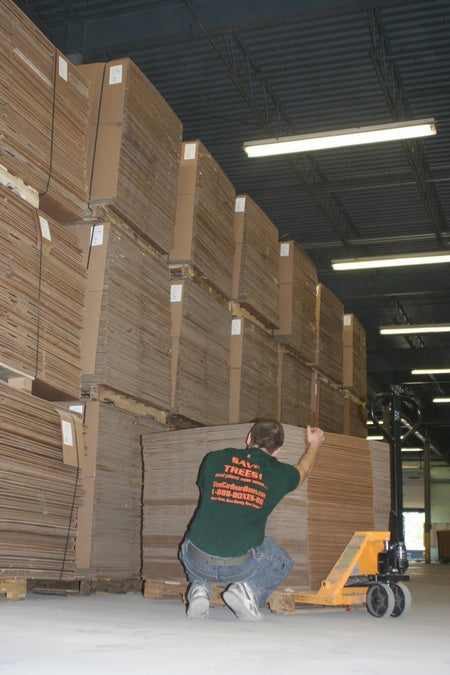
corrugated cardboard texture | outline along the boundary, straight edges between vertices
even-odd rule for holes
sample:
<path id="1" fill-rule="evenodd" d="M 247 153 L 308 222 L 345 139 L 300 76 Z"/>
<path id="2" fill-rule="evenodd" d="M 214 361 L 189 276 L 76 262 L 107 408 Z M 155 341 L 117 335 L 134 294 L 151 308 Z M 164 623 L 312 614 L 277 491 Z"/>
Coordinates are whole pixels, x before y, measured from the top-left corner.
<path id="1" fill-rule="evenodd" d="M 279 352 L 278 394 L 279 398 L 277 416 L 283 424 L 305 427 L 312 422 L 311 401 L 311 386 L 312 372 L 311 368 L 298 359 L 294 354 L 287 352 L 284 348 L 280 347 Z"/>
<path id="2" fill-rule="evenodd" d="M 317 287 L 316 312 L 316 354 L 314 364 L 320 372 L 336 384 L 342 385 L 343 349 L 343 333 L 342 328 L 343 322 L 344 308 L 342 302 L 324 285 L 319 283 Z"/>
<path id="3" fill-rule="evenodd" d="M 176 216 L 169 259 L 169 263 L 189 263 L 213 286 L 227 298 L 231 298 L 232 273 L 234 250 L 234 234 L 233 229 L 235 190 L 228 178 L 204 145 L 199 140 L 182 144 L 182 148 L 178 178 L 178 192 Z"/>
<path id="4" fill-rule="evenodd" d="M 95 142 L 94 152 L 90 146 L 88 155 L 94 157 L 90 188 L 90 204 L 93 209 L 103 206 L 126 221 L 140 234 L 161 251 L 165 253 L 169 252 L 176 207 L 178 170 L 182 136 L 182 124 L 174 112 L 140 69 L 128 58 L 108 62 L 104 68 L 103 80 L 100 91 L 97 82 L 98 73 L 90 79 L 93 108 L 99 107 L 98 96 L 100 100 L 97 134 L 91 137 L 91 143 Z"/>
<path id="5" fill-rule="evenodd" d="M 367 397 L 367 370 L 366 347 L 366 336 L 365 331 L 358 319 L 352 314 L 344 314 L 343 321 L 343 386 L 349 389 L 358 398 L 364 401 Z"/>
<path id="6" fill-rule="evenodd" d="M 235 250 L 233 269 L 232 298 L 269 328 L 278 327 L 279 323 L 279 295 L 278 291 L 279 275 L 278 230 L 257 204 L 247 195 L 236 196 L 234 224 Z"/>

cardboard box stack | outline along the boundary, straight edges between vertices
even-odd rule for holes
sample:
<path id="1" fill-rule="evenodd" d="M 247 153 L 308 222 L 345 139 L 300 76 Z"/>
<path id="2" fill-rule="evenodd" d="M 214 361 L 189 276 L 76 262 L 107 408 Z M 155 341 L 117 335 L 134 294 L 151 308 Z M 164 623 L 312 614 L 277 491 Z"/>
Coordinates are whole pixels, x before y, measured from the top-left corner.
<path id="1" fill-rule="evenodd" d="M 229 374 L 229 342 L 231 315 L 224 300 L 192 277 L 171 282 L 172 339 L 172 396 L 171 411 L 173 415 L 182 417 L 203 425 L 228 422 L 228 405 L 230 389 Z"/>
<path id="2" fill-rule="evenodd" d="M 82 494 L 79 478 L 79 466 L 83 465 L 84 452 L 81 425 L 68 413 L 58 409 L 55 405 L 25 392 L 17 390 L 0 381 L 0 480 L 2 487 L 0 494 L 0 578 L 61 579 L 73 578 L 75 574 L 75 546 L 78 511 Z"/>
<path id="3" fill-rule="evenodd" d="M 232 299 L 252 315 L 260 320 L 262 324 L 272 329 L 279 326 L 279 267 L 278 244 L 278 230 L 268 217 L 249 195 L 240 195 L 236 197 L 234 225 L 235 251 L 233 271 Z"/>
<path id="4" fill-rule="evenodd" d="M 94 64 L 78 67 L 90 84 L 91 107 L 97 114 L 91 115 L 91 129 L 88 153 L 92 160 L 89 197 L 92 214 L 101 218 L 112 212 L 131 225 L 134 230 L 161 252 L 168 253 L 170 246 L 176 205 L 178 168 L 181 146 L 182 124 L 172 109 L 139 68 L 128 57 L 101 64 Z"/>
<path id="5" fill-rule="evenodd" d="M 86 315 L 81 341 L 83 371 L 82 380 L 84 389 L 105 387 L 166 411 L 170 408 L 170 286 L 169 271 L 161 255 L 119 218 L 111 216 L 109 222 L 105 221 L 92 227 L 87 223 L 76 227 L 83 252 L 83 258 L 87 268 Z"/>
<path id="6" fill-rule="evenodd" d="M 78 517 L 75 555 L 77 575 L 85 578 L 139 579 L 141 568 L 142 487 L 143 473 L 140 438 L 141 434 L 164 430 L 164 426 L 147 416 L 137 415 L 104 402 L 90 400 L 68 403 L 68 408 L 79 413 L 84 422 L 86 430 L 85 444 L 86 448 L 86 461 L 80 475 L 80 482 L 84 488 L 83 500 L 78 510 Z"/>
<path id="7" fill-rule="evenodd" d="M 0 106 L 2 113 L 0 120 L 0 164 L 14 176 L 20 178 L 40 195 L 40 207 L 50 216 L 59 220 L 73 220 L 85 217 L 88 194 L 87 169 L 87 138 L 89 103 L 87 82 L 74 65 L 69 62 L 18 7 L 12 0 L 4 0 L 0 5 L 0 42 L 2 46 L 2 75 L 0 79 Z"/>
<path id="8" fill-rule="evenodd" d="M 311 404 L 311 392 L 313 373 L 312 369 L 304 363 L 289 351 L 279 347 L 278 352 L 278 398 L 277 413 L 276 417 L 284 424 L 305 427 L 313 422 Z"/>
<path id="9" fill-rule="evenodd" d="M 192 265 L 197 274 L 226 298 L 231 300 L 234 247 L 234 233 L 233 228 L 235 191 L 233 186 L 218 164 L 201 141 L 183 143 L 178 178 L 177 205 L 176 214 L 168 263 L 174 268 L 182 264 Z"/>
<path id="10" fill-rule="evenodd" d="M 367 432 L 367 413 L 366 409 L 367 393 L 366 335 L 364 329 L 356 316 L 352 314 L 344 314 L 343 321 L 343 385 L 345 393 L 344 408 L 344 432 L 356 436 L 365 437 Z"/>
<path id="11" fill-rule="evenodd" d="M 4 281 L 0 289 L 0 312 L 3 318 L 0 327 L 0 363 L 13 374 L 23 375 L 34 381 L 33 392 L 59 396 L 79 397 L 81 392 L 81 371 L 80 340 L 83 316 L 85 276 L 78 241 L 75 235 L 10 190 L 0 185 L 0 235 L 2 242 L 0 253 L 0 268 L 3 272 Z"/>
<path id="12" fill-rule="evenodd" d="M 304 487 L 293 492 L 282 501 L 269 519 L 267 534 L 275 538 L 294 558 L 296 566 L 286 581 L 286 586 L 307 590 L 317 590 L 356 530 L 388 529 L 389 500 L 382 501 L 380 492 L 389 481 L 389 454 L 384 446 L 375 452 L 366 440 L 328 433 L 316 466 Z M 184 570 L 177 559 L 178 546 L 183 537 L 188 523 L 194 512 L 199 496 L 196 480 L 199 465 L 207 452 L 228 447 L 243 448 L 250 424 L 238 424 L 176 431 L 162 434 L 143 434 L 144 467 L 143 578 L 185 582 Z M 296 464 L 305 447 L 305 429 L 285 424 L 285 442 L 280 460 Z"/>
<path id="13" fill-rule="evenodd" d="M 299 357 L 307 365 L 313 364 L 316 356 L 316 337 L 317 333 L 316 318 L 316 291 L 318 280 L 317 271 L 314 265 L 296 241 L 280 242 L 279 249 L 279 309 L 280 313 L 279 326 L 275 331 L 275 335 L 278 341 Z"/>

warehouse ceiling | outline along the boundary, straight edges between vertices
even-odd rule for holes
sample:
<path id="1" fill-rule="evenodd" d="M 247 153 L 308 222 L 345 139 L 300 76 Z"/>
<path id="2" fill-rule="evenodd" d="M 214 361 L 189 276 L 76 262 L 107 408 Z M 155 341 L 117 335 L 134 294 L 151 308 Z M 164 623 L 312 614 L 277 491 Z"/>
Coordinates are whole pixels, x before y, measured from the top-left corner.
<path id="1" fill-rule="evenodd" d="M 367 332 L 369 398 L 385 391 L 414 398 L 424 412 L 420 433 L 430 441 L 433 459 L 450 459 L 450 405 L 432 403 L 433 396 L 450 396 L 450 375 L 415 376 L 410 373 L 413 368 L 450 367 L 450 333 L 390 337 L 378 334 L 380 325 L 450 323 L 450 264 L 360 272 L 334 272 L 330 263 L 332 259 L 439 251 L 449 249 L 450 191 L 450 2 L 446 0 L 169 0 L 16 0 L 18 6 L 25 11 L 58 48 L 79 64 L 128 56 L 140 67 L 179 116 L 184 126 L 184 140 L 202 140 L 239 192 L 251 195 L 278 227 L 281 240 L 296 239 L 317 266 L 319 279 L 343 301 L 345 313 L 355 313 Z M 311 154 L 249 160 L 241 147 L 245 141 L 284 135 L 314 132 L 434 117 L 438 134 L 427 139 L 321 151 Z"/>

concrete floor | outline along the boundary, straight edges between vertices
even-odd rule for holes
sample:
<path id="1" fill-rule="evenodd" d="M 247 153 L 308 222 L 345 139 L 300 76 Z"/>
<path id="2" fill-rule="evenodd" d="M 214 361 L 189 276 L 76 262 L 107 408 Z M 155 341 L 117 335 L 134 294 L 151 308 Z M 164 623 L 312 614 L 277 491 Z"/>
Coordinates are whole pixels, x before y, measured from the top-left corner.
<path id="1" fill-rule="evenodd" d="M 411 580 L 407 583 L 414 601 L 408 614 L 398 618 L 375 619 L 363 607 L 349 612 L 315 610 L 294 615 L 275 615 L 264 609 L 265 620 L 260 623 L 239 622 L 226 607 L 213 608 L 208 621 L 190 621 L 186 619 L 183 606 L 178 600 L 148 600 L 140 594 L 75 596 L 53 596 L 29 593 L 24 601 L 1 603 L 0 675 L 71 675 L 79 672 L 85 675 L 124 675 L 139 673 L 162 675 L 213 675 L 239 673 L 265 675 L 296 673 L 304 674 L 405 675 L 450 675 L 450 565 L 411 563 L 409 570 Z"/>

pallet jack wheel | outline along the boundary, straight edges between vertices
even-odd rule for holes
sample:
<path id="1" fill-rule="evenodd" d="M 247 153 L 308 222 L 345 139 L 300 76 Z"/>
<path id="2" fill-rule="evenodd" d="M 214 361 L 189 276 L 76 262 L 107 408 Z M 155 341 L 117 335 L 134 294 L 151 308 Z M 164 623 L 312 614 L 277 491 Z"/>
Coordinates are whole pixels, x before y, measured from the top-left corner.
<path id="1" fill-rule="evenodd" d="M 369 613 L 376 618 L 382 618 L 391 616 L 395 609 L 396 602 L 394 592 L 388 584 L 382 583 L 375 583 L 369 587 L 366 597 L 366 606 Z"/>
<path id="2" fill-rule="evenodd" d="M 395 604 L 394 609 L 390 616 L 397 617 L 407 613 L 411 607 L 412 601 L 411 594 L 407 586 L 401 583 L 395 583 L 392 587 L 395 599 Z"/>

